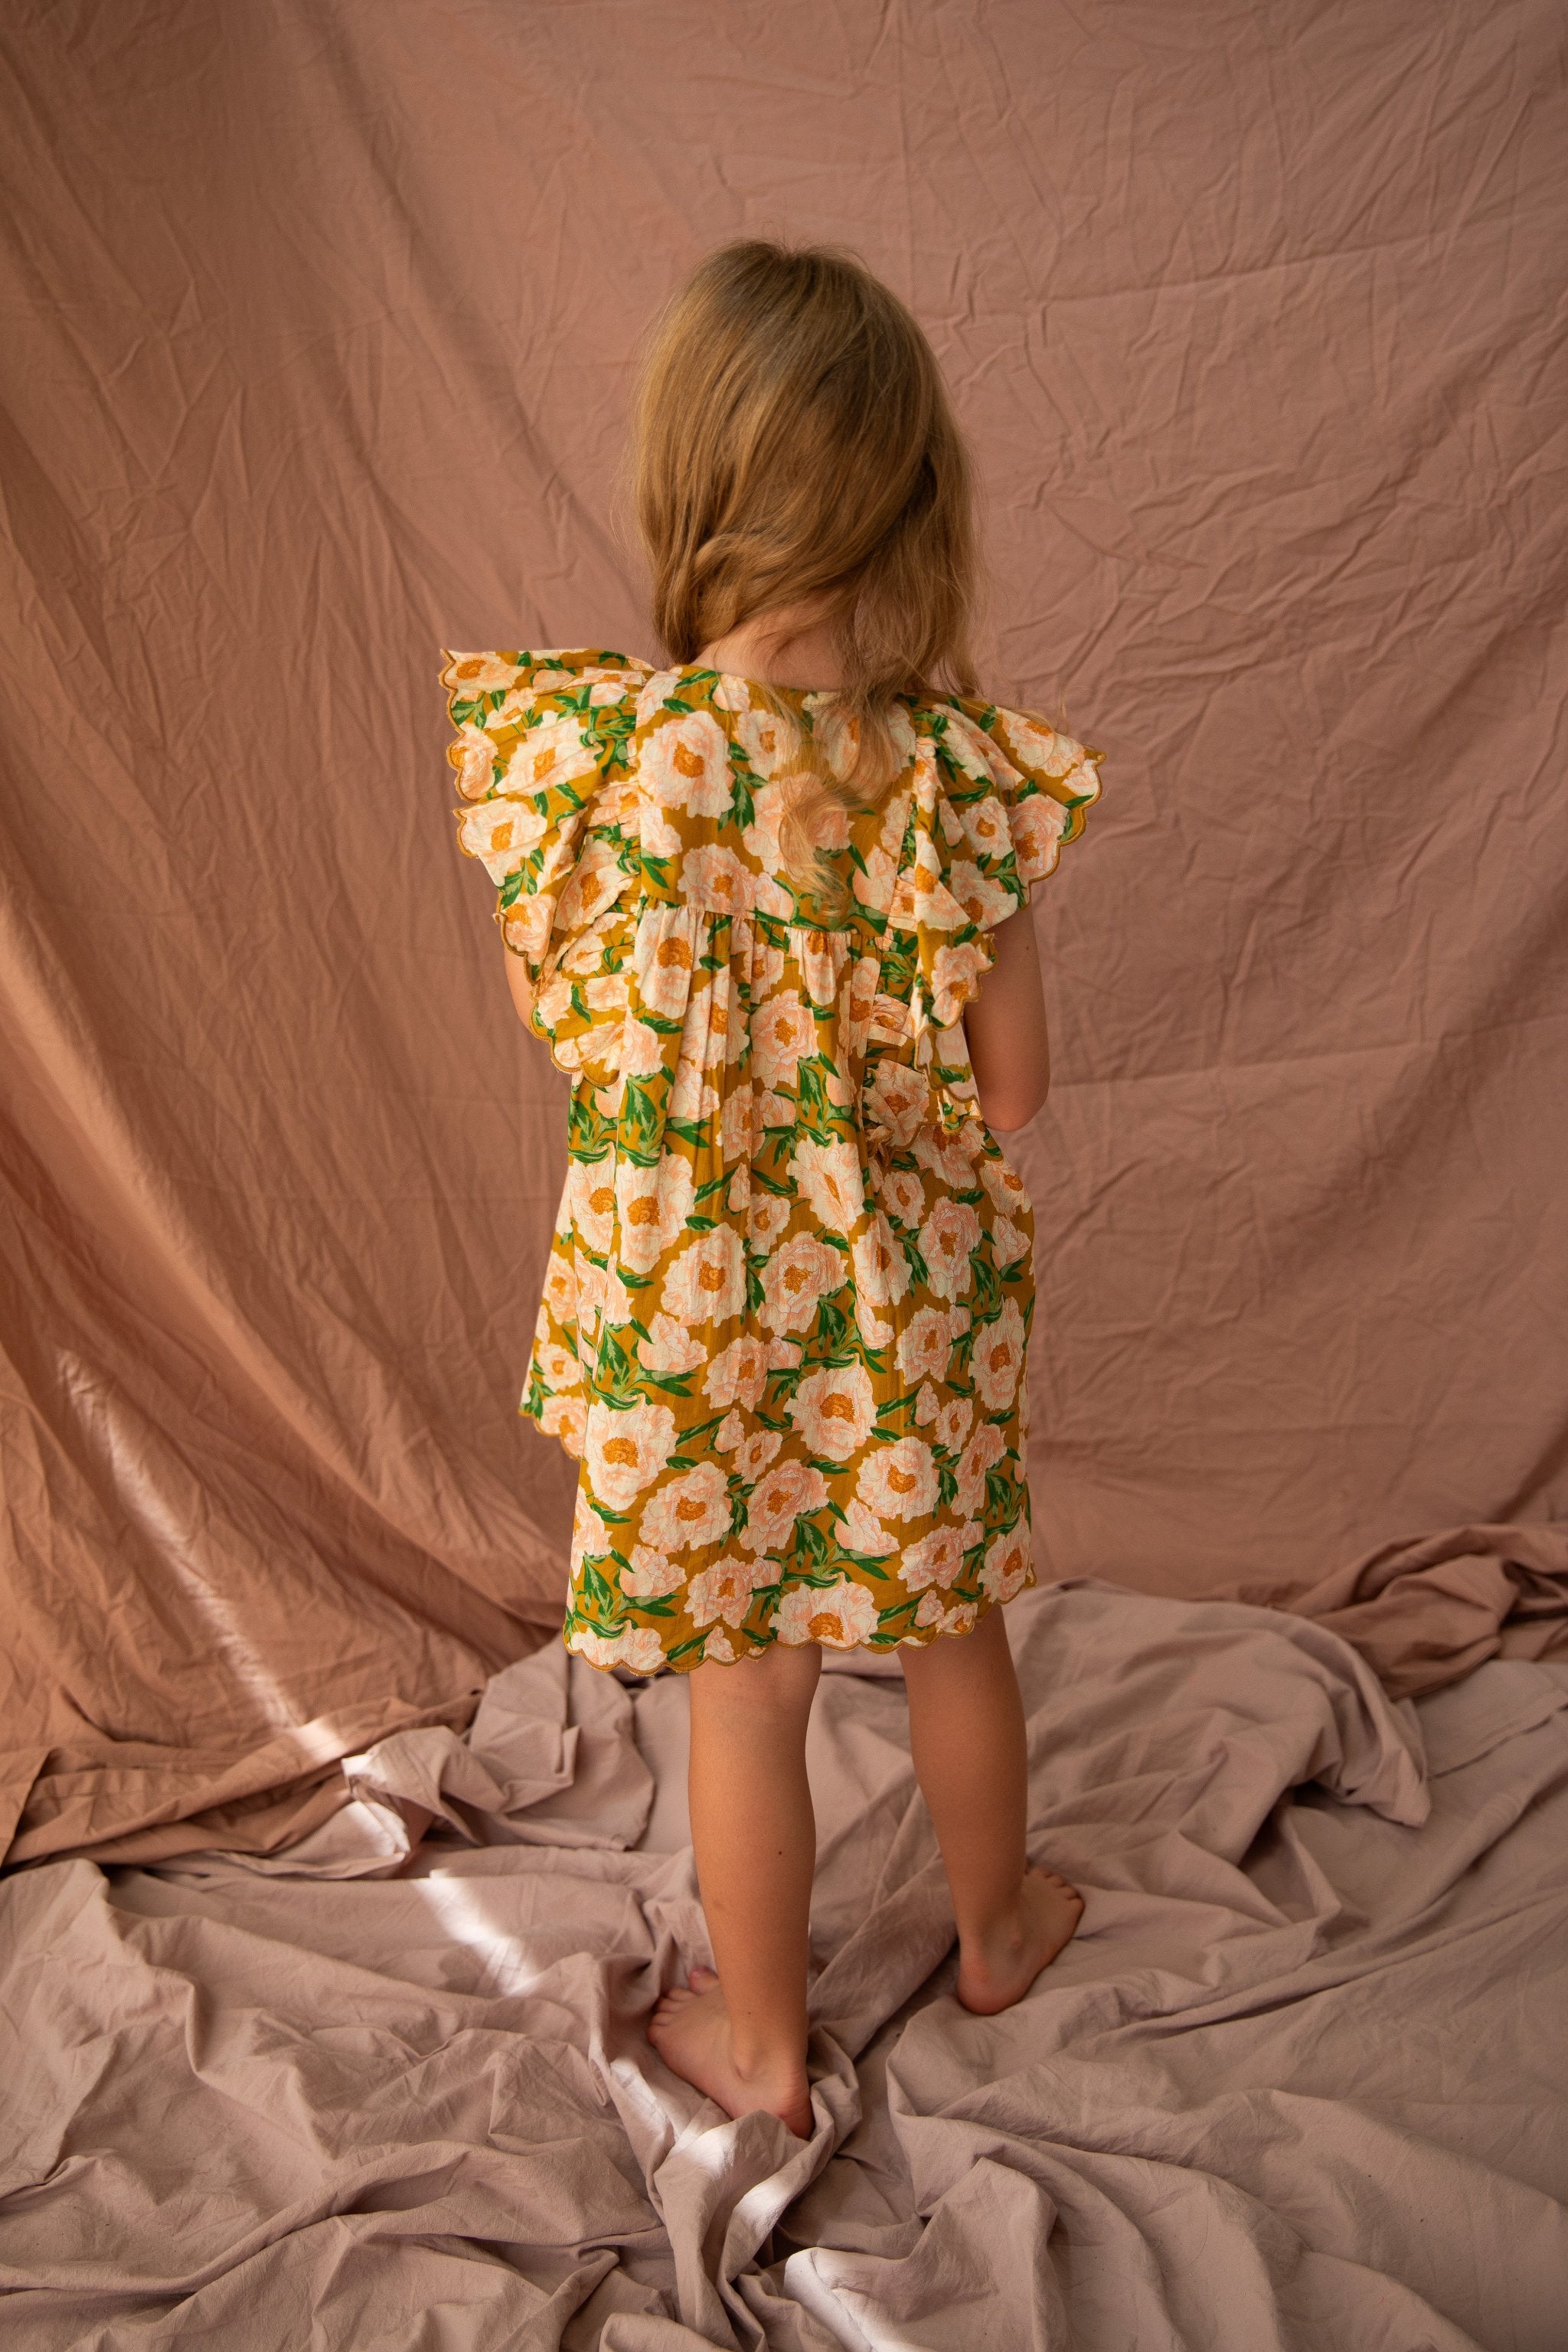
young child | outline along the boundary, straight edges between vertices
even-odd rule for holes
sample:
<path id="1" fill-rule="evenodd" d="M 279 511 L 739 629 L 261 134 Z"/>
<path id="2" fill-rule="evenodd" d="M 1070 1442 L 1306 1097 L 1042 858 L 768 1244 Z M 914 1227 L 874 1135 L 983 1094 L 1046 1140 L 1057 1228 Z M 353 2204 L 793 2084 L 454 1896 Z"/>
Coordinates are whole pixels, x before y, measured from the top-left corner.
<path id="1" fill-rule="evenodd" d="M 568 1172 L 522 1409 L 582 1460 L 565 1642 L 594 1666 L 689 1676 L 692 1843 L 715 1962 L 660 2001 L 647 2031 L 664 2062 L 734 2116 L 763 2108 L 806 2135 L 808 1916 L 816 1843 L 804 1738 L 824 1648 L 900 1651 L 914 1761 L 948 1870 L 960 1943 L 957 1998 L 983 2013 L 1015 2003 L 1074 1932 L 1082 1902 L 1061 1877 L 1026 1864 L 1025 1723 L 1000 1607 L 1032 1580 L 1023 1368 L 1033 1300 L 1030 1203 L 993 1135 L 1024 1126 L 1046 1098 L 1049 1059 L 1029 892 L 1082 829 L 1100 757 L 1039 719 L 978 700 L 966 639 L 973 577 L 969 465 L 931 349 L 905 307 L 850 257 L 747 242 L 714 253 L 665 312 L 645 368 L 637 421 L 637 507 L 668 667 L 602 651 L 451 655 L 445 669 L 462 794 L 460 842 L 494 879 L 516 1008 L 571 1078 Z"/>

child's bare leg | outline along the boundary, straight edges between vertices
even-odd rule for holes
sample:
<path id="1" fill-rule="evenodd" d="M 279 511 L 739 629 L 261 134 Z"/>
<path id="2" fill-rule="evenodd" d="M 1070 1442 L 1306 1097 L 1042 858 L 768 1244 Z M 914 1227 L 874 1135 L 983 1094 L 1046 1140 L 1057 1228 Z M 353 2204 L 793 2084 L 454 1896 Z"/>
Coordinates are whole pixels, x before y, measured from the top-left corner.
<path id="1" fill-rule="evenodd" d="M 821 1666 L 821 1650 L 814 1645 L 773 1648 L 752 1659 L 701 1665 L 690 1673 L 689 1810 L 698 1875 L 717 1972 L 693 1969 L 690 1989 L 665 1994 L 649 2022 L 648 2036 L 668 2065 L 735 2116 L 760 2109 L 775 2114 L 804 2137 L 812 2128 L 805 2064 L 809 1904 L 816 1853 L 815 1823 L 805 1762 L 805 1728 Z"/>
<path id="2" fill-rule="evenodd" d="M 1058 1874 L 1026 1865 L 1026 1742 L 1023 1712 L 1001 1607 L 993 1605 L 968 1634 L 940 1634 L 927 1647 L 900 1649 L 908 1692 L 913 1763 L 935 1827 L 952 1891 L 962 1948 L 956 1993 L 964 2006 L 987 2014 L 1012 2005 L 1071 1937 L 1082 1914 L 1082 1898 Z"/>

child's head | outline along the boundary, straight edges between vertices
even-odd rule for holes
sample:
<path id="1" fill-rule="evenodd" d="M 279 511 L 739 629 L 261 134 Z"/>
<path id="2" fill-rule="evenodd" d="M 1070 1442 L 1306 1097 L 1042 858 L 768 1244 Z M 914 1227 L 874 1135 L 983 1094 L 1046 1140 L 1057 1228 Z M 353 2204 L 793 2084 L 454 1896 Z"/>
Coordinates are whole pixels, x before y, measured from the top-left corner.
<path id="1" fill-rule="evenodd" d="M 653 569 L 653 618 L 670 656 L 684 663 L 749 619 L 800 604 L 820 608 L 840 655 L 845 706 L 863 751 L 856 791 L 868 799 L 889 780 L 888 719 L 895 695 L 946 687 L 974 691 L 968 639 L 975 573 L 969 462 L 931 349 L 910 311 L 857 260 L 839 252 L 747 241 L 719 249 L 704 261 L 660 319 L 644 370 L 637 419 L 637 509 Z"/>

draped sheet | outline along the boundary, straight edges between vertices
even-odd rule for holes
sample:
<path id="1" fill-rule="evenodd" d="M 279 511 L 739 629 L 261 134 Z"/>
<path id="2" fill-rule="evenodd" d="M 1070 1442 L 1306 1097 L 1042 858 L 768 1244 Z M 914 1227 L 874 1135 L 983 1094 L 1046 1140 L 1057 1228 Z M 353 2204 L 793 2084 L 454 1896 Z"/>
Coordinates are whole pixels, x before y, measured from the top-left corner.
<path id="1" fill-rule="evenodd" d="M 394 1735 L 354 1762 L 353 1805 L 279 1859 L 200 1853 L 153 1871 L 52 1861 L 0 1883 L 0 2271 L 8 2340 L 29 2352 L 398 2344 L 440 2352 L 700 2352 L 703 2345 L 790 2352 L 962 2352 L 969 2346 L 1220 2352 L 1560 2352 L 1568 2242 L 1567 1666 L 1500 1658 L 1417 1703 L 1392 1701 L 1345 1641 L 1304 1619 L 1245 1606 L 1152 1598 L 1086 1579 L 1008 1606 L 1029 1726 L 1029 1846 L 1085 1890 L 1079 1931 L 1014 2011 L 979 2019 L 953 2000 L 952 1918 L 929 1819 L 914 1783 L 897 1663 L 846 1652 L 824 1677 L 807 1748 L 817 1823 L 810 2140 L 760 2114 L 734 2122 L 662 2067 L 642 2031 L 657 1991 L 706 1956 L 684 1801 L 688 1686 L 670 1675 L 628 1689 L 552 1644 L 492 1679 L 467 1738 L 436 1727 Z"/>
<path id="2" fill-rule="evenodd" d="M 440 646 L 605 642 L 652 657 L 637 565 L 616 525 L 615 471 L 637 336 L 671 284 L 715 241 L 752 231 L 852 242 L 926 320 L 977 452 L 993 577 L 985 679 L 1106 751 L 1094 835 L 1039 900 L 1056 1064 L 1050 1103 L 1018 1147 L 1041 1236 L 1030 1463 L 1043 1576 L 1096 1573 L 1173 1594 L 1257 1580 L 1288 1598 L 1353 1556 L 1450 1527 L 1561 1518 L 1568 1471 L 1560 1376 L 1568 1210 L 1562 764 L 1564 103 L 1562 12 L 1545 5 L 1089 5 L 507 7 L 499 0 L 308 0 L 66 10 L 21 0 L 3 22 L 5 644 L 0 996 L 4 1171 L 0 1401 L 5 1538 L 0 1786 L 12 1860 L 283 1848 L 343 1805 L 342 1759 L 399 1730 L 462 1726 L 486 1680 L 560 1622 L 572 1466 L 514 1416 L 563 1161 L 563 1085 L 511 1016 L 482 892 L 451 851 Z"/>

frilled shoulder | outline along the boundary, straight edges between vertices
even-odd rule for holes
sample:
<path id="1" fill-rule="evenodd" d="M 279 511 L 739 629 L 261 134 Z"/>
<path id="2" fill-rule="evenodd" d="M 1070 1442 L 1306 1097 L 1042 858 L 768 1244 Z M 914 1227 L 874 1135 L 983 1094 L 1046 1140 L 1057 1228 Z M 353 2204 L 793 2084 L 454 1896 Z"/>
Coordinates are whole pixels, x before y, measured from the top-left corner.
<path id="1" fill-rule="evenodd" d="M 602 649 L 447 653 L 440 677 L 456 735 L 447 754 L 466 805 L 458 811 L 459 845 L 481 863 L 499 890 L 498 918 L 508 948 L 527 959 L 535 978 L 551 942 L 588 923 L 616 898 L 636 871 L 636 830 L 627 773 L 637 696 L 652 670 L 643 660 Z"/>
<path id="2" fill-rule="evenodd" d="M 1027 715 L 984 703 L 944 698 L 921 701 L 911 711 L 915 740 L 910 776 L 889 801 L 885 834 L 854 888 L 885 909 L 888 929 L 912 940 L 911 1002 L 916 1027 L 947 1028 L 956 1022 L 994 960 L 994 928 L 1028 904 L 1034 884 L 1053 871 L 1062 843 L 1082 832 L 1084 807 L 1099 794 L 1099 754 Z"/>
<path id="3" fill-rule="evenodd" d="M 978 766 L 996 786 L 1005 806 L 1008 834 L 1019 879 L 1027 888 L 1054 871 L 1062 846 L 1079 838 L 1084 831 L 1087 809 L 1100 795 L 1099 765 L 1104 756 L 1031 713 L 980 701 L 954 698 L 944 734 L 954 762 L 974 775 Z"/>

